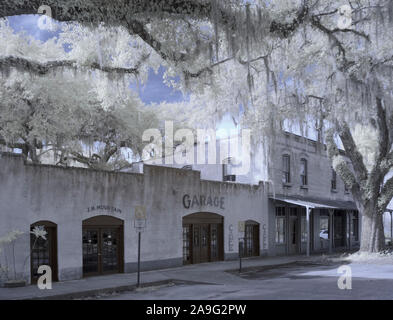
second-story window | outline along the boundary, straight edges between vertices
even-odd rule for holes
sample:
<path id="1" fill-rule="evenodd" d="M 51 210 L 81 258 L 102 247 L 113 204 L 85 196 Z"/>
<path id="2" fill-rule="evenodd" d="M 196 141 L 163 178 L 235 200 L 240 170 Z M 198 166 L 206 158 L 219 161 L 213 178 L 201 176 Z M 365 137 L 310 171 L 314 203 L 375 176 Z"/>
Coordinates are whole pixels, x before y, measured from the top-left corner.
<path id="1" fill-rule="evenodd" d="M 332 167 L 332 173 L 331 184 L 331 188 L 332 190 L 336 190 L 337 188 L 337 177 L 336 173 Z"/>
<path id="2" fill-rule="evenodd" d="M 300 164 L 300 173 L 301 185 L 303 186 L 307 186 L 308 182 L 307 162 L 307 160 L 305 159 L 301 159 Z"/>
<path id="3" fill-rule="evenodd" d="M 283 183 L 290 183 L 290 156 L 288 155 L 283 155 L 282 159 L 283 175 L 282 177 Z"/>

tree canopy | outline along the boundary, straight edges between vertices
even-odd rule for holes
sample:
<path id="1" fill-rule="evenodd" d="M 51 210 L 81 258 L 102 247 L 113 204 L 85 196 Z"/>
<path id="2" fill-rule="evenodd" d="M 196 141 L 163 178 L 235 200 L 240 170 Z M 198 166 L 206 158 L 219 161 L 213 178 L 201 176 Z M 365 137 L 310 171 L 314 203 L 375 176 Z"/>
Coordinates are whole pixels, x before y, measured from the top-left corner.
<path id="1" fill-rule="evenodd" d="M 81 106 L 90 99 L 88 91 L 83 89 L 87 84 L 67 83 L 67 77 L 74 75 L 76 79 L 86 76 L 100 79 L 101 86 L 106 81 L 123 93 L 131 83 L 142 83 L 146 80 L 149 69 L 166 68 L 165 78 L 168 85 L 181 90 L 190 97 L 188 103 L 160 105 L 161 119 L 170 116 L 190 126 L 205 125 L 228 113 L 243 127 L 251 128 L 255 137 L 270 137 L 283 128 L 284 121 L 299 122 L 302 128 L 309 127 L 311 122 L 319 134 L 320 141 L 326 142 L 333 167 L 351 190 L 358 208 L 364 215 L 366 229 L 362 236 L 362 248 L 366 250 L 379 250 L 383 246 L 382 215 L 393 196 L 393 179 L 387 177 L 393 166 L 392 48 L 393 0 L 361 0 L 349 1 L 293 0 L 257 1 L 227 0 L 118 0 L 109 2 L 102 0 L 47 0 L 44 9 L 40 0 L 3 0 L 0 5 L 0 68 L 7 83 L 1 88 L 11 103 L 2 106 L 17 104 L 21 114 L 29 116 L 29 103 L 40 107 L 41 95 L 24 98 L 31 84 L 10 80 L 11 74 L 25 74 L 52 82 L 40 85 L 57 86 L 66 92 L 81 90 L 76 103 L 56 90 L 46 96 L 47 101 L 63 99 L 70 106 Z M 130 104 L 120 102 L 123 107 L 129 104 L 130 119 L 114 106 L 119 104 L 118 95 L 102 88 L 94 92 L 100 104 L 94 116 L 97 122 L 102 121 L 102 112 L 107 112 L 103 126 L 97 126 L 100 143 L 104 143 L 102 159 L 112 152 L 113 145 L 119 147 L 140 133 L 127 130 L 127 123 L 135 123 L 132 115 L 142 110 L 135 97 Z M 56 38 L 43 43 L 13 32 L 6 21 L 10 15 L 45 13 L 52 16 L 57 33 Z M 27 134 L 22 123 L 10 121 L 10 110 L 0 126 L 0 137 L 5 141 L 17 142 Z M 42 125 L 46 140 L 58 133 L 51 131 L 51 126 L 58 128 L 55 111 L 50 112 Z M 42 134 L 34 114 L 30 121 L 33 140 L 26 138 L 29 143 Z M 118 126 L 115 139 L 105 129 L 112 118 Z M 337 136 L 345 149 L 349 162 L 338 151 Z M 145 121 L 137 124 L 150 124 L 148 113 Z M 173 76 L 180 76 L 178 81 L 173 81 Z M 55 81 L 65 81 L 64 85 Z M 82 108 L 79 112 L 89 112 Z"/>

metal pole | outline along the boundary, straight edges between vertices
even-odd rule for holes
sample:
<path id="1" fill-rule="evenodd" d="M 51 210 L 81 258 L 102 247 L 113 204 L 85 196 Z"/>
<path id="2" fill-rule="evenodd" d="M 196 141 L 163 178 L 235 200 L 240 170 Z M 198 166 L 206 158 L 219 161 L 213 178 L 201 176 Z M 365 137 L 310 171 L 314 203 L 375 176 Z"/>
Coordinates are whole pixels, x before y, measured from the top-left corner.
<path id="1" fill-rule="evenodd" d="M 137 279 L 137 286 L 139 289 L 140 285 L 140 259 L 141 243 L 141 233 L 139 230 L 138 235 L 138 262 Z"/>
<path id="2" fill-rule="evenodd" d="M 307 257 L 310 256 L 310 215 L 310 209 L 307 205 L 306 208 L 306 215 L 307 233 L 307 248 L 306 253 L 307 251 Z"/>
<path id="3" fill-rule="evenodd" d="M 352 211 L 347 211 L 347 218 L 348 234 L 348 246 L 350 251 L 352 249 L 351 232 L 352 230 L 351 229 L 352 215 Z"/>
<path id="4" fill-rule="evenodd" d="M 390 245 L 393 246 L 393 222 L 392 218 L 393 214 L 393 211 L 390 211 Z"/>
<path id="5" fill-rule="evenodd" d="M 239 239 L 239 273 L 241 273 L 242 269 L 242 257 L 243 245 L 241 239 Z"/>

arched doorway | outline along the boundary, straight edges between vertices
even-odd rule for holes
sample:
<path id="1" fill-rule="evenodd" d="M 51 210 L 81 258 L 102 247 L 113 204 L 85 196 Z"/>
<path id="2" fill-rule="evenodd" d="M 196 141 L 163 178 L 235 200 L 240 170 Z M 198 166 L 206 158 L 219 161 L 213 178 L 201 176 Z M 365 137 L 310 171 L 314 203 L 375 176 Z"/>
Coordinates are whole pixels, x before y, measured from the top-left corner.
<path id="1" fill-rule="evenodd" d="M 32 232 L 30 235 L 30 239 L 31 257 L 30 261 L 31 265 L 31 282 L 36 283 L 38 279 L 42 274 L 38 274 L 38 268 L 43 265 L 47 265 L 51 267 L 52 273 L 52 281 L 58 281 L 57 260 L 57 226 L 55 223 L 48 221 L 38 221 L 30 226 L 30 231 L 33 231 L 34 228 L 42 226 L 46 232 L 45 239 L 41 237 L 36 237 Z"/>
<path id="2" fill-rule="evenodd" d="M 123 271 L 124 261 L 124 224 L 123 220 L 109 216 L 96 216 L 83 221 L 83 276 L 89 276 L 124 272 Z"/>
<path id="3" fill-rule="evenodd" d="M 217 214 L 209 213 L 194 213 L 183 218 L 183 264 L 193 264 L 207 262 L 218 261 L 223 260 L 224 255 L 223 244 L 223 217 Z"/>
<path id="4" fill-rule="evenodd" d="M 254 221 L 250 220 L 249 220 L 245 222 L 245 233 L 244 250 L 244 254 L 243 252 L 244 257 L 260 256 L 259 241 L 259 228 L 260 224 Z"/>

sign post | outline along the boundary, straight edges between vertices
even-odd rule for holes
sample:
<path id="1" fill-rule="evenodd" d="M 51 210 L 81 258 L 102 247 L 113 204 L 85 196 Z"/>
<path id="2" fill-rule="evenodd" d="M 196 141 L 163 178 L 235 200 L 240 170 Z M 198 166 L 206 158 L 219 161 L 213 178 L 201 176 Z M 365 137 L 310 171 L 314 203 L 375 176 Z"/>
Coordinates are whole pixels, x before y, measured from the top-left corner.
<path id="1" fill-rule="evenodd" d="M 239 273 L 243 272 L 242 271 L 242 259 L 244 248 L 244 238 L 245 226 L 245 222 L 243 221 L 239 221 L 238 225 L 239 239 L 239 245 L 238 249 L 239 253 Z"/>
<path id="2" fill-rule="evenodd" d="M 143 206 L 136 206 L 135 209 L 135 214 L 134 225 L 135 229 L 138 233 L 138 253 L 137 274 L 137 286 L 139 289 L 140 285 L 140 266 L 141 246 L 141 232 L 143 232 L 146 226 L 146 208 Z"/>
<path id="3" fill-rule="evenodd" d="M 139 230 L 138 235 L 138 265 L 137 270 L 138 268 L 137 273 L 137 286 L 139 289 L 140 285 L 140 257 L 141 241 L 141 233 Z"/>

